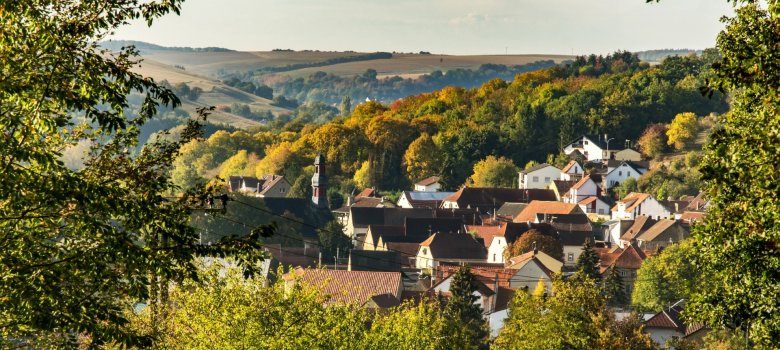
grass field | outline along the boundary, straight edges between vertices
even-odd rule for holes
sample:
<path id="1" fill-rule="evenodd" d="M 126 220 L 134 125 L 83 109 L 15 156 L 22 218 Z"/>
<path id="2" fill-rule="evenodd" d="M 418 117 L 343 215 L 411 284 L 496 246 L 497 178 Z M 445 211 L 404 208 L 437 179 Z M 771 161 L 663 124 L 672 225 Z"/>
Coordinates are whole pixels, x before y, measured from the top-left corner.
<path id="1" fill-rule="evenodd" d="M 182 108 L 194 116 L 196 108 L 208 106 L 230 105 L 234 103 L 241 103 L 250 105 L 253 110 L 270 110 L 273 114 L 289 113 L 290 110 L 270 105 L 271 101 L 228 86 L 215 79 L 181 70 L 170 65 L 161 63 L 151 59 L 147 58 L 134 70 L 140 74 L 153 78 L 157 81 L 166 80 L 173 85 L 180 83 L 185 83 L 191 87 L 200 87 L 204 91 L 196 101 L 183 100 Z M 260 123 L 235 114 L 216 111 L 208 118 L 212 122 L 232 125 L 239 128 L 245 128 L 260 125 Z"/>
<path id="2" fill-rule="evenodd" d="M 477 55 L 461 56 L 447 55 L 393 54 L 392 58 L 360 61 L 307 68 L 278 73 L 295 77 L 305 77 L 317 71 L 322 71 L 341 76 L 350 76 L 363 73 L 368 69 L 375 69 L 380 77 L 399 75 L 403 77 L 413 77 L 438 70 L 445 71 L 453 69 L 476 69 L 481 65 L 487 63 L 509 65 L 520 65 L 542 60 L 552 60 L 559 62 L 574 57 L 565 55 Z M 355 56 L 365 53 L 341 52 L 272 51 L 268 52 L 185 52 L 162 50 L 160 51 L 146 51 L 144 57 L 166 64 L 183 66 L 188 72 L 213 77 L 221 70 L 232 72 L 244 72 L 265 67 L 277 67 L 300 63 L 315 63 L 334 58 Z"/>

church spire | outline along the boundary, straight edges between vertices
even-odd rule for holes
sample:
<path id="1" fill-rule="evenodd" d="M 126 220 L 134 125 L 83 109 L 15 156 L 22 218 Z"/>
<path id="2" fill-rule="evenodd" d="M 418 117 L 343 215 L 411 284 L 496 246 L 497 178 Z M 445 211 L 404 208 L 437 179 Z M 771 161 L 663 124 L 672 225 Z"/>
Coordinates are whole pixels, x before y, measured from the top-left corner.
<path id="1" fill-rule="evenodd" d="M 325 158 L 322 154 L 318 154 L 314 161 L 315 170 L 312 179 L 312 202 L 316 208 L 327 208 L 328 205 L 326 192 L 327 190 L 327 177 L 325 173 Z"/>

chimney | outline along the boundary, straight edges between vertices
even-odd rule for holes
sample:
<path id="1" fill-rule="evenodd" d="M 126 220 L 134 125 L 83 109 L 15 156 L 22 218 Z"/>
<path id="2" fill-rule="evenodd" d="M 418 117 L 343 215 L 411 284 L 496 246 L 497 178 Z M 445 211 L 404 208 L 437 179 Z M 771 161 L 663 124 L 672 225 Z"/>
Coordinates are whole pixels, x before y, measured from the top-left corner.
<path id="1" fill-rule="evenodd" d="M 538 254 L 537 243 L 535 240 L 532 245 L 533 249 L 533 254 L 534 256 Z"/>

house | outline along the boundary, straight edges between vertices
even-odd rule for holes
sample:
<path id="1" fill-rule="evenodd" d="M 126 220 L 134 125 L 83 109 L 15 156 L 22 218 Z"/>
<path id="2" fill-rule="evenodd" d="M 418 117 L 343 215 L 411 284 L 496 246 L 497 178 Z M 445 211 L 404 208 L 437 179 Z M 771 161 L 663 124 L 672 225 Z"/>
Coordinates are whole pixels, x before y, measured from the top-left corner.
<path id="1" fill-rule="evenodd" d="M 437 192 L 415 191 L 403 191 L 396 204 L 401 208 L 427 208 L 432 209 L 439 208 L 444 199 L 455 193 L 456 192 Z"/>
<path id="2" fill-rule="evenodd" d="M 512 220 L 519 223 L 526 222 L 538 222 L 537 217 L 539 214 L 552 216 L 557 215 L 578 213 L 582 213 L 582 212 L 578 205 L 574 203 L 566 203 L 554 201 L 548 201 L 536 200 L 530 202 L 527 207 Z M 542 220 L 543 222 L 547 220 Z"/>
<path id="3" fill-rule="evenodd" d="M 623 222 L 630 223 L 628 227 L 619 237 L 619 239 L 615 240 L 619 247 L 623 248 L 624 247 L 632 242 L 635 242 L 637 237 L 644 232 L 656 224 L 657 222 L 656 220 L 650 217 L 643 215 L 639 215 L 633 220 L 622 220 Z"/>
<path id="4" fill-rule="evenodd" d="M 633 219 L 641 214 L 655 219 L 667 218 L 671 216 L 671 212 L 651 195 L 646 193 L 631 192 L 615 204 L 611 209 L 612 219 Z"/>
<path id="5" fill-rule="evenodd" d="M 473 295 L 477 296 L 475 303 L 483 309 L 483 313 L 488 313 L 492 311 L 496 293 L 494 290 L 496 288 L 491 288 L 487 285 L 495 281 L 484 281 L 476 277 L 476 290 Z M 448 274 L 433 285 L 430 290 L 431 294 L 447 298 L 451 298 L 451 293 L 450 289 L 456 269 L 448 270 Z"/>
<path id="6" fill-rule="evenodd" d="M 503 221 L 507 221 L 511 222 L 513 218 L 519 214 L 528 204 L 526 203 L 505 202 L 497 211 L 493 213 L 495 218 L 494 222 L 497 220 Z"/>
<path id="7" fill-rule="evenodd" d="M 647 256 L 644 251 L 640 249 L 634 244 L 629 244 L 624 248 L 620 248 L 616 246 L 609 248 L 592 248 L 600 256 L 599 268 L 603 278 L 606 276 L 610 268 L 615 268 L 622 279 L 626 295 L 631 295 L 638 270 Z"/>
<path id="8" fill-rule="evenodd" d="M 555 195 L 551 190 L 543 189 L 520 189 L 498 188 L 487 188 L 469 187 L 465 186 L 442 201 L 441 208 L 450 209 L 462 209 L 467 208 L 476 209 L 481 213 L 491 213 L 502 206 L 505 202 L 520 203 L 528 203 L 534 200 L 540 200 L 555 201 Z"/>
<path id="9" fill-rule="evenodd" d="M 635 238 L 639 247 L 643 249 L 661 249 L 677 243 L 690 237 L 690 233 L 688 229 L 682 225 L 680 221 L 671 219 L 659 219 L 654 225 L 640 233 Z"/>
<path id="10" fill-rule="evenodd" d="M 454 217 L 404 217 L 401 226 L 389 225 L 370 225 L 364 238 L 358 240 L 358 249 L 371 250 L 388 250 L 387 243 L 393 242 L 420 243 L 436 232 L 456 232 L 463 231 L 464 222 L 462 218 Z"/>
<path id="11" fill-rule="evenodd" d="M 585 214 L 578 212 L 571 214 L 559 214 L 552 216 L 548 216 L 548 221 L 562 245 L 564 262 L 565 266 L 570 267 L 574 266 L 579 257 L 582 252 L 582 248 L 587 240 L 594 241 L 594 234 L 593 227 L 588 218 Z"/>
<path id="12" fill-rule="evenodd" d="M 395 251 L 387 251 L 350 250 L 347 267 L 348 271 L 368 271 L 391 272 L 400 272 L 402 267 L 401 254 Z"/>
<path id="13" fill-rule="evenodd" d="M 681 300 L 676 303 L 650 317 L 645 323 L 644 332 L 648 334 L 653 341 L 660 346 L 665 346 L 669 340 L 676 338 L 689 340 L 701 346 L 704 335 L 710 330 L 703 323 L 696 322 L 686 325 L 681 316 L 682 311 L 684 310 L 685 300 Z"/>
<path id="14" fill-rule="evenodd" d="M 599 216 L 605 215 L 608 219 L 610 216 L 610 207 L 601 197 L 595 196 L 591 196 L 585 198 L 581 200 L 577 203 L 582 211 L 588 214 L 596 214 Z"/>
<path id="15" fill-rule="evenodd" d="M 605 189 L 609 189 L 618 185 L 625 181 L 628 178 L 637 179 L 648 170 L 638 167 L 634 162 L 624 161 L 614 167 L 608 167 L 608 171 L 605 177 Z"/>
<path id="16" fill-rule="evenodd" d="M 486 258 L 486 251 L 483 244 L 476 240 L 472 235 L 465 233 L 437 232 L 420 244 L 420 248 L 416 257 L 416 267 L 419 269 L 428 269 L 435 268 L 441 261 L 466 263 L 485 262 Z"/>
<path id="17" fill-rule="evenodd" d="M 567 194 L 572 186 L 573 186 L 580 180 L 553 180 L 553 182 L 547 187 L 553 191 L 556 197 L 556 201 L 564 201 L 563 196 Z"/>
<path id="18" fill-rule="evenodd" d="M 531 167 L 525 170 L 519 172 L 519 189 L 545 189 L 553 180 L 560 179 L 562 174 L 561 170 L 547 163 L 543 163 Z"/>
<path id="19" fill-rule="evenodd" d="M 545 268 L 553 273 L 560 273 L 564 264 L 560 261 L 539 250 L 533 250 L 528 252 L 508 259 L 505 265 L 505 267 L 509 269 L 520 270 L 530 261 L 534 260 L 541 264 Z M 522 276 L 530 276 L 523 273 Z M 534 277 L 544 277 L 540 275 Z"/>
<path id="20" fill-rule="evenodd" d="M 259 179 L 254 177 L 242 176 L 230 176 L 228 180 L 228 192 L 240 192 L 250 196 L 261 197 L 269 197 L 282 198 L 287 197 L 291 186 L 283 176 L 277 175 L 267 175 Z"/>
<path id="21" fill-rule="evenodd" d="M 411 209 L 400 208 L 368 207 L 353 207 L 348 208 L 346 215 L 342 216 L 345 234 L 354 240 L 362 243 L 367 232 L 369 225 L 396 226 L 405 226 L 405 218 L 439 218 L 454 217 L 461 218 L 464 223 L 480 224 L 480 217 L 475 210 L 465 209 L 457 209 L 455 210 L 415 208 Z"/>
<path id="22" fill-rule="evenodd" d="M 587 175 L 582 178 L 576 183 L 570 187 L 566 194 L 563 195 L 562 198 L 565 203 L 578 203 L 586 198 L 591 197 L 597 197 L 601 195 L 601 188 L 593 181 L 589 175 Z"/>
<path id="23" fill-rule="evenodd" d="M 328 297 L 328 303 L 337 303 L 371 307 L 380 304 L 384 305 L 391 304 L 397 305 L 403 291 L 402 274 L 397 272 L 354 271 L 340 270 L 311 269 L 296 268 L 293 272 L 284 275 L 286 286 L 291 287 L 297 283 L 317 289 Z M 387 299 L 391 300 L 395 299 L 396 303 L 390 303 Z"/>
<path id="24" fill-rule="evenodd" d="M 414 191 L 423 192 L 435 192 L 439 191 L 441 187 L 440 183 L 440 177 L 436 176 L 432 176 L 417 182 L 414 186 Z"/>
<path id="25" fill-rule="evenodd" d="M 584 135 L 569 143 L 564 149 L 565 154 L 570 155 L 575 151 L 579 151 L 589 162 L 593 162 L 612 159 L 614 155 L 619 149 L 609 147 L 609 143 L 615 138 L 609 138 L 606 134 L 602 135 Z M 614 142 L 612 146 L 617 146 Z"/>
<path id="26" fill-rule="evenodd" d="M 571 160 L 561 171 L 561 175 L 560 180 L 569 181 L 578 181 L 585 173 L 584 169 L 580 163 L 575 160 Z"/>
<path id="27" fill-rule="evenodd" d="M 348 196 L 345 205 L 332 211 L 334 215 L 342 226 L 346 228 L 350 220 L 351 208 L 393 208 L 397 206 L 390 201 L 385 200 L 385 198 L 375 196 L 376 191 L 372 188 L 366 188 L 358 194 L 354 196 Z"/>
<path id="28" fill-rule="evenodd" d="M 641 153 L 635 150 L 630 148 L 626 148 L 626 149 L 619 151 L 614 154 L 614 159 L 618 161 L 641 161 L 642 157 Z"/>
<path id="29" fill-rule="evenodd" d="M 487 263 L 504 264 L 504 259 L 503 254 L 507 246 L 515 241 L 523 232 L 531 228 L 525 224 L 521 224 L 509 222 L 498 222 L 497 224 L 491 225 L 466 225 L 467 232 L 475 234 L 483 243 L 487 251 Z"/>

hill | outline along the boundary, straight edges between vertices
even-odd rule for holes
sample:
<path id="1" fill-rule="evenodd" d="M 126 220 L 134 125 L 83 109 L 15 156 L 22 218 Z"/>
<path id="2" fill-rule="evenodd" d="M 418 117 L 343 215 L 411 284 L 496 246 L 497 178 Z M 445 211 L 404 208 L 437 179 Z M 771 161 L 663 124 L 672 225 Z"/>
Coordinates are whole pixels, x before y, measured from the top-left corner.
<path id="1" fill-rule="evenodd" d="M 291 113 L 291 110 L 271 105 L 272 101 L 254 95 L 226 85 L 216 79 L 197 74 L 147 58 L 133 70 L 145 76 L 150 77 L 158 81 L 166 80 L 172 85 L 184 83 L 190 88 L 199 88 L 203 91 L 195 101 L 182 96 L 182 109 L 191 115 L 195 115 L 195 109 L 199 107 L 212 106 L 223 106 L 227 107 L 237 104 L 247 105 L 254 111 L 260 112 L 268 111 L 276 115 L 287 113 Z M 229 112 L 226 108 L 218 108 L 209 118 L 211 122 L 219 124 L 227 124 L 239 128 L 245 128 L 262 125 L 260 121 L 250 119 L 240 115 Z"/>

